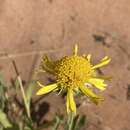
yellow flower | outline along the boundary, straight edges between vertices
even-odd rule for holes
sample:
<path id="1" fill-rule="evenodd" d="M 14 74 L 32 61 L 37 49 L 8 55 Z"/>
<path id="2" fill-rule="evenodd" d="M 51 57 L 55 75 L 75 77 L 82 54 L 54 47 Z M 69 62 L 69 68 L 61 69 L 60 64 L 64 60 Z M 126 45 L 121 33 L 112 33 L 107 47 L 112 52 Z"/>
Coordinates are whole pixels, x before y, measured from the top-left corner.
<path id="1" fill-rule="evenodd" d="M 39 82 L 37 82 L 38 84 L 41 88 L 38 90 L 37 95 L 40 95 L 48 93 L 52 91 L 59 90 L 61 91 L 64 90 L 67 92 L 66 101 L 67 99 L 66 103 L 67 113 L 72 112 L 76 113 L 76 105 L 74 99 L 74 93 L 77 91 L 79 91 L 85 94 L 90 100 L 96 104 L 103 100 L 103 97 L 99 96 L 92 92 L 92 87 L 95 87 L 100 90 L 105 90 L 107 85 L 104 82 L 104 80 L 108 79 L 108 77 L 102 76 L 98 76 L 96 73 L 96 69 L 97 69 L 109 63 L 111 59 L 107 56 L 102 59 L 98 64 L 94 65 L 91 64 L 91 56 L 90 54 L 86 56 L 87 55 L 79 56 L 77 55 L 78 51 L 78 47 L 79 46 L 75 45 L 72 56 L 66 56 L 56 61 L 52 61 L 46 56 L 43 57 L 41 64 L 42 70 L 47 72 L 55 76 L 56 80 L 55 83 L 48 85 L 45 86 Z"/>

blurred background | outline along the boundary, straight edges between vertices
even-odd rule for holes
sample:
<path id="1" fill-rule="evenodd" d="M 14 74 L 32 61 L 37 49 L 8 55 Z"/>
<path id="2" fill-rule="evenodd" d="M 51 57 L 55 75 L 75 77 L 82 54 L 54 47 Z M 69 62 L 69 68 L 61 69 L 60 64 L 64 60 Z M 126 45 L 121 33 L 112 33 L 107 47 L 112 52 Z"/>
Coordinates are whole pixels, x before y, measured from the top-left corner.
<path id="1" fill-rule="evenodd" d="M 100 73 L 110 75 L 113 77 L 112 81 L 108 82 L 108 89 L 103 94 L 106 100 L 98 106 L 95 105 L 86 101 L 82 102 L 79 107 L 78 112 L 87 116 L 87 123 L 84 129 L 93 130 L 130 130 L 130 34 L 130 0 L 0 0 L 0 70 L 9 85 L 12 78 L 17 77 L 11 60 L 15 60 L 22 79 L 26 82 L 33 78 L 34 72 L 39 65 L 41 57 L 45 53 L 55 60 L 65 55 L 71 55 L 71 50 L 75 43 L 78 43 L 79 47 L 79 55 L 91 53 L 92 55 L 93 63 L 97 63 L 103 56 L 110 56 L 112 59 L 111 63 L 107 66 L 100 70 Z M 45 102 L 41 107 L 44 112 L 42 113 L 43 117 L 40 122 L 51 119 L 57 111 L 64 112 L 65 110 L 65 101 L 55 94 L 53 93 L 41 98 Z M 48 76 L 41 74 L 34 78 L 39 79 L 45 83 L 48 83 Z M 33 95 L 34 99 L 38 97 L 34 93 Z"/>

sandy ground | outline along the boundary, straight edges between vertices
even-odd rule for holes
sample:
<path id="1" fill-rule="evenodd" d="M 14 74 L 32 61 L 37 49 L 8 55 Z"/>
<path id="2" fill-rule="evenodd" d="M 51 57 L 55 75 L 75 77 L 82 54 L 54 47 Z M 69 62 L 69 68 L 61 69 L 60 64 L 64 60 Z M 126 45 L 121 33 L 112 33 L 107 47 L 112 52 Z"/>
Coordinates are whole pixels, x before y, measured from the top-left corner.
<path id="1" fill-rule="evenodd" d="M 86 53 L 91 53 L 93 57 L 93 63 L 98 62 L 103 56 L 107 55 L 112 58 L 112 62 L 105 68 L 101 69 L 101 73 L 106 74 L 113 76 L 113 80 L 109 82 L 109 86 L 107 90 L 104 94 L 106 100 L 102 104 L 98 106 L 88 103 L 83 103 L 79 108 L 79 112 L 87 115 L 88 123 L 84 129 L 93 130 L 130 130 L 130 101 L 127 97 L 128 86 L 130 86 L 130 20 L 129 16 L 130 12 L 130 0 L 58 0 L 0 0 L 0 68 L 6 79 L 6 80 L 10 81 L 10 78 L 14 78 L 16 75 L 11 61 L 15 60 L 23 80 L 28 80 L 32 78 L 33 70 L 38 66 L 41 55 L 39 52 L 43 54 L 46 53 L 55 59 L 59 58 L 64 55 L 70 55 L 72 47 L 75 43 L 79 43 L 80 47 L 79 54 Z M 51 94 L 42 99 L 49 103 L 50 107 L 49 112 L 43 117 L 47 119 L 50 115 L 52 116 L 59 109 L 64 110 L 64 102 L 57 95 Z M 59 101 L 59 105 L 56 104 L 57 100 Z M 45 80 L 44 76 L 41 77 Z"/>

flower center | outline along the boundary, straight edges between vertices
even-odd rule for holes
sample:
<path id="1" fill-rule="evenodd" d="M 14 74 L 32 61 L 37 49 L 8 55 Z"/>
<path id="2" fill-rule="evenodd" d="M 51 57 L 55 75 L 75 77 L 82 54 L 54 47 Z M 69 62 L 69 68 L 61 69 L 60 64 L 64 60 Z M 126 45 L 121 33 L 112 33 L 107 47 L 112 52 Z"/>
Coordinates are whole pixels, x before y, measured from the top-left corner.
<path id="1" fill-rule="evenodd" d="M 65 87 L 69 87 L 72 88 L 79 87 L 79 86 L 84 84 L 90 76 L 92 73 L 91 65 L 88 61 L 88 60 L 83 57 L 79 56 L 66 56 L 64 57 L 60 60 L 56 62 L 55 73 L 58 84 L 59 83 Z"/>

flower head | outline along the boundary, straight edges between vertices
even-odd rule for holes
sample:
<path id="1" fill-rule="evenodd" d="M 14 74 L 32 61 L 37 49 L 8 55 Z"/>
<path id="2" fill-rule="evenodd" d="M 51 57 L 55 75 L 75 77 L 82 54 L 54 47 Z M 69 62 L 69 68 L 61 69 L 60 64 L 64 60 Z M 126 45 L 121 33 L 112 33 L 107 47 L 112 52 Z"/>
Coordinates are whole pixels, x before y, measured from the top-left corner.
<path id="1" fill-rule="evenodd" d="M 67 113 L 72 112 L 76 113 L 76 105 L 74 99 L 74 94 L 76 91 L 80 91 L 86 95 L 90 100 L 96 104 L 103 100 L 103 97 L 99 96 L 92 91 L 92 87 L 95 87 L 100 90 L 105 90 L 107 85 L 104 82 L 104 80 L 108 79 L 108 77 L 102 76 L 98 76 L 96 73 L 96 69 L 97 69 L 109 63 L 111 59 L 107 56 L 102 59 L 98 64 L 94 65 L 91 64 L 91 56 L 90 54 L 86 56 L 87 55 L 79 56 L 77 55 L 78 51 L 78 47 L 79 46 L 75 45 L 72 56 L 66 56 L 56 61 L 52 61 L 46 56 L 43 57 L 41 64 L 42 70 L 43 70 L 55 76 L 56 80 L 56 82 L 52 84 L 44 86 L 44 85 L 39 82 L 37 82 L 38 84 L 41 88 L 38 90 L 37 95 L 40 95 L 48 93 L 54 90 L 65 90 L 67 93 L 66 100 Z M 91 89 L 90 87 L 91 85 Z"/>

